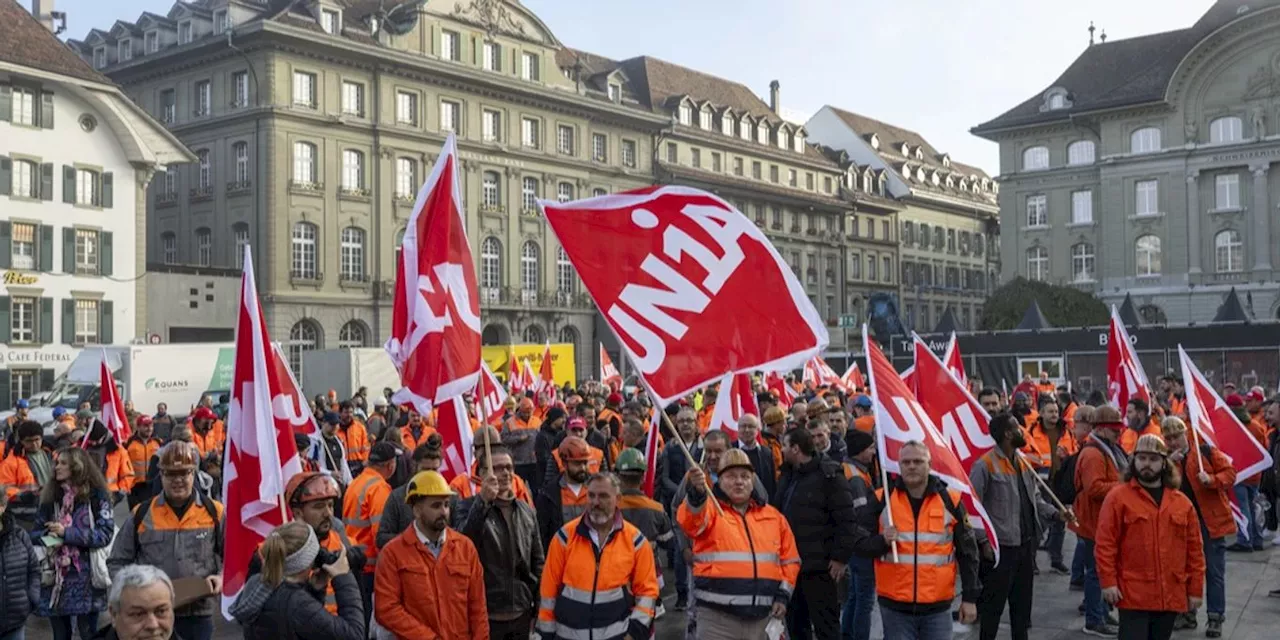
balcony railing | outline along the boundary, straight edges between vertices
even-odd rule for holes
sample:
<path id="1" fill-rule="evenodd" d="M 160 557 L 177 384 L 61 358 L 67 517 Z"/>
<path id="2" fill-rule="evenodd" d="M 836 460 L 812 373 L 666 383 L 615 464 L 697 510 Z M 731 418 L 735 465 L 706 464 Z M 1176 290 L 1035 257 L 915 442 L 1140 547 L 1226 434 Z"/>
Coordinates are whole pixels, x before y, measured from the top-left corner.
<path id="1" fill-rule="evenodd" d="M 227 193 L 237 193 L 251 190 L 252 184 L 251 180 L 246 179 L 244 180 L 227 182 L 226 189 Z"/>
<path id="2" fill-rule="evenodd" d="M 360 273 L 341 273 L 339 277 L 340 284 L 351 285 L 367 285 L 370 281 L 370 277 L 368 274 Z"/>
<path id="3" fill-rule="evenodd" d="M 295 282 L 316 283 L 323 281 L 323 274 L 317 270 L 307 269 L 292 269 L 290 272 L 290 280 Z"/>
<path id="4" fill-rule="evenodd" d="M 189 199 L 194 202 L 211 200 L 213 197 L 213 189 L 212 185 L 204 185 L 191 188 L 189 194 L 190 198 Z"/>
<path id="5" fill-rule="evenodd" d="M 481 302 L 487 306 L 506 307 L 589 310 L 595 307 L 590 295 L 584 293 L 560 291 L 532 290 L 510 287 L 480 287 Z"/>
<path id="6" fill-rule="evenodd" d="M 305 181 L 291 180 L 289 184 L 289 190 L 296 193 L 317 194 L 322 193 L 324 189 L 324 182 Z"/>
<path id="7" fill-rule="evenodd" d="M 172 206 L 176 204 L 178 200 L 178 192 L 161 192 L 156 194 L 156 205 L 159 207 L 168 206 Z"/>

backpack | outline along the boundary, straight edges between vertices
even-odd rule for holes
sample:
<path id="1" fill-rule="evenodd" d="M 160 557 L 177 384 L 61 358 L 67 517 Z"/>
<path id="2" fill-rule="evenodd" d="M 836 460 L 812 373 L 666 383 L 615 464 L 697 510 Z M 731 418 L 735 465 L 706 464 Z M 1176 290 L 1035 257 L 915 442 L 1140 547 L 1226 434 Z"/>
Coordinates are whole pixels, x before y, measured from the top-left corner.
<path id="1" fill-rule="evenodd" d="M 217 525 L 219 521 L 216 508 L 213 503 L 213 499 L 206 493 L 197 489 L 193 489 L 193 497 L 197 497 L 206 510 L 211 520 L 215 523 L 214 530 L 214 550 L 216 555 L 220 557 L 223 555 L 223 542 L 222 537 L 217 535 Z M 133 515 L 135 528 L 135 539 L 141 532 L 142 525 L 154 499 L 157 495 L 140 503 Z"/>
<path id="2" fill-rule="evenodd" d="M 1077 452 L 1061 460 L 1059 469 L 1053 478 L 1050 487 L 1053 493 L 1063 505 L 1073 504 L 1077 491 L 1075 480 L 1077 461 L 1081 452 Z"/>

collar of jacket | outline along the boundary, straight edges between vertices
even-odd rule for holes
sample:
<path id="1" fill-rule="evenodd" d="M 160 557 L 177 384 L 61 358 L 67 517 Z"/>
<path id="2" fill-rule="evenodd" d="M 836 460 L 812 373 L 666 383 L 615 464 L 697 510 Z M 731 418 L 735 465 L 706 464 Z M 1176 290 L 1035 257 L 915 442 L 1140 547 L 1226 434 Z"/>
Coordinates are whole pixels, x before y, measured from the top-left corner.
<path id="1" fill-rule="evenodd" d="M 931 474 L 926 483 L 925 491 L 922 497 L 926 498 L 933 494 L 939 493 L 946 488 L 945 482 L 938 476 Z M 892 484 L 893 490 L 907 492 L 907 488 L 900 475 L 893 479 Z"/>
<path id="2" fill-rule="evenodd" d="M 622 530 L 624 520 L 620 509 L 615 509 L 614 521 L 607 537 L 601 543 L 601 549 L 605 546 Z M 591 533 L 593 528 L 588 521 L 589 508 L 579 519 L 576 534 L 588 540 L 591 540 Z"/>
<path id="3" fill-rule="evenodd" d="M 784 462 L 784 468 L 789 469 L 797 473 L 808 473 L 819 469 L 823 459 L 824 453 L 816 451 L 809 461 L 796 465 L 789 462 Z"/>

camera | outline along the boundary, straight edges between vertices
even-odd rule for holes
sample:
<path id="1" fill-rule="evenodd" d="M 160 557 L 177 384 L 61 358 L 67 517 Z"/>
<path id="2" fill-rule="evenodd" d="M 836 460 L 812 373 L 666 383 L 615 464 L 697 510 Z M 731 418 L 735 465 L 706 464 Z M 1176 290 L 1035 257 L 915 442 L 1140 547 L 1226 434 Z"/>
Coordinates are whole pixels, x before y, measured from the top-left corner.
<path id="1" fill-rule="evenodd" d="M 321 570 L 324 566 L 334 564 L 340 559 L 342 551 L 331 551 L 320 547 L 313 563 L 312 568 L 316 570 Z"/>

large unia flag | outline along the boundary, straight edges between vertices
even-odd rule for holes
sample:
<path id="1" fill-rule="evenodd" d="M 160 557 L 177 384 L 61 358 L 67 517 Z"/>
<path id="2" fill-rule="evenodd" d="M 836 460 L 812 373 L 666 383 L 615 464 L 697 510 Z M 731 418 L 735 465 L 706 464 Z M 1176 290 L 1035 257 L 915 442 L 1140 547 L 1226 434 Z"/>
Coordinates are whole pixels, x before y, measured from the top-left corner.
<path id="1" fill-rule="evenodd" d="M 866 385 L 865 379 L 856 360 L 851 360 L 849 367 L 841 378 L 843 385 L 848 393 L 856 393 L 860 390 L 865 389 Z"/>
<path id="2" fill-rule="evenodd" d="M 750 376 L 744 373 L 726 375 L 720 382 L 716 403 L 714 406 L 708 430 L 720 430 L 729 434 L 731 441 L 736 441 L 738 432 L 737 425 L 740 418 L 748 414 L 759 416 L 760 412 L 753 393 Z"/>
<path id="3" fill-rule="evenodd" d="M 864 324 L 863 331 L 864 343 L 875 414 L 877 444 L 885 471 L 900 474 L 899 460 L 902 446 L 909 441 L 919 441 L 929 448 L 931 461 L 931 473 L 940 477 L 950 488 L 960 492 L 972 519 L 977 516 L 989 538 L 995 540 L 994 528 L 984 508 L 974 497 L 974 490 L 969 481 L 968 471 L 946 437 L 937 427 L 934 421 L 906 386 L 877 343 L 869 339 L 869 332 Z M 951 380 L 954 386 L 954 378 L 948 373 L 944 373 L 944 380 Z"/>
<path id="4" fill-rule="evenodd" d="M 332 459 L 329 449 L 324 446 L 320 432 L 309 403 L 302 393 L 301 388 L 288 365 L 288 360 L 280 345 L 273 343 L 273 356 L 269 364 L 275 371 L 275 378 L 280 384 L 280 392 L 272 396 L 272 411 L 277 420 L 286 420 L 295 434 L 301 433 L 308 436 L 309 444 L 305 451 L 298 451 L 298 455 L 315 463 L 320 470 L 332 473 L 344 486 L 350 484 L 353 479 L 346 457 L 342 456 L 337 460 Z"/>
<path id="5" fill-rule="evenodd" d="M 482 374 L 479 379 L 474 393 L 477 399 L 477 403 L 483 412 L 483 420 L 488 424 L 496 427 L 501 425 L 504 411 L 503 406 L 508 396 L 507 391 L 482 359 Z"/>
<path id="6" fill-rule="evenodd" d="M 609 356 L 602 344 L 599 345 L 600 361 L 600 379 L 601 383 L 616 392 L 622 388 L 623 378 Z"/>
<path id="7" fill-rule="evenodd" d="M 806 361 L 803 372 L 803 381 L 809 383 L 816 388 L 822 386 L 834 387 L 843 390 L 848 394 L 852 390 L 846 387 L 845 382 L 820 356 L 815 356 Z"/>
<path id="8" fill-rule="evenodd" d="M 966 485 L 974 464 L 997 445 L 989 433 L 990 416 L 968 390 L 954 370 L 944 364 L 918 336 L 913 335 L 915 367 L 915 379 L 928 393 L 918 395 L 917 399 L 924 412 L 936 427 L 958 460 L 965 473 Z M 964 493 L 964 489 L 957 487 L 962 492 L 963 500 L 972 525 L 986 530 L 994 550 L 999 555 L 999 544 L 990 525 L 989 518 L 981 504 L 972 493 Z"/>
<path id="9" fill-rule="evenodd" d="M 642 381 L 662 406 L 733 373 L 796 369 L 829 343 L 825 325 L 799 281 L 760 229 L 729 203 L 710 193 L 684 186 L 657 186 L 567 203 L 539 201 L 547 219 L 592 298 L 634 364 Z"/>
<path id="10" fill-rule="evenodd" d="M 455 137 L 450 133 L 428 179 L 420 189 L 404 235 L 393 303 L 392 335 L 384 346 L 401 376 L 402 387 L 392 399 L 398 403 L 413 403 L 422 415 L 429 415 L 430 407 L 473 390 L 480 374 L 481 326 L 475 267 L 466 231 L 460 191 Z"/>
<path id="11" fill-rule="evenodd" d="M 295 446 L 292 412 L 283 411 L 289 400 L 277 368 L 269 364 L 275 353 L 268 334 L 257 294 L 250 248 L 245 246 L 241 297 L 235 333 L 235 358 L 228 416 L 222 492 L 226 512 L 222 601 L 222 613 L 230 620 L 228 610 L 246 581 L 251 557 L 267 535 L 286 520 L 283 492 L 288 479 L 302 470 Z"/>
<path id="12" fill-rule="evenodd" d="M 1126 329 L 1114 305 L 1112 305 L 1108 341 L 1108 356 L 1107 363 L 1109 403 L 1123 411 L 1131 398 L 1143 399 L 1150 407 L 1152 400 L 1149 382 L 1142 365 L 1135 352 Z"/>

